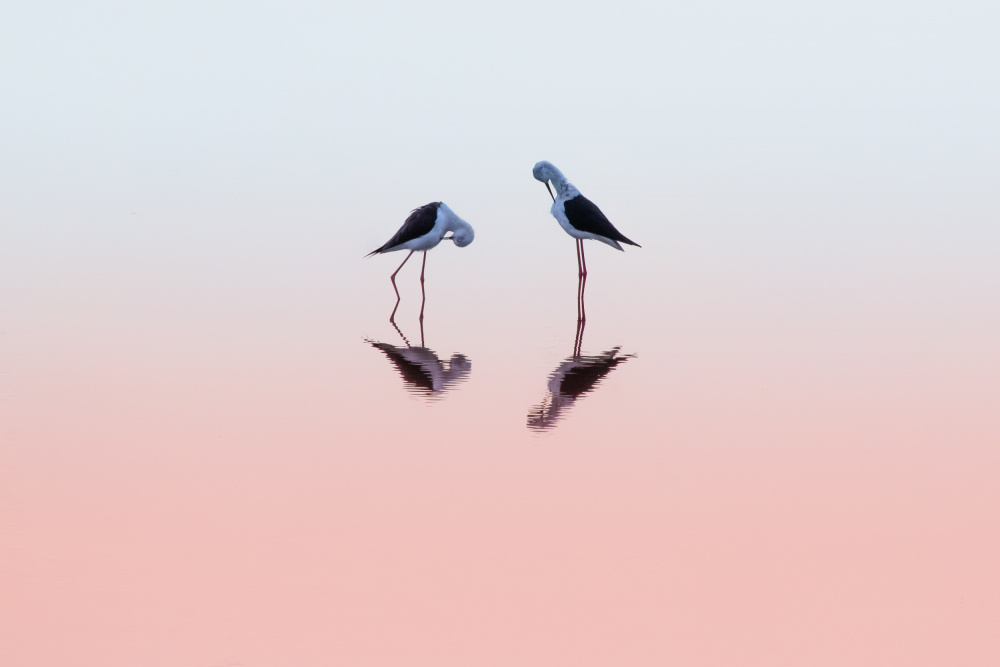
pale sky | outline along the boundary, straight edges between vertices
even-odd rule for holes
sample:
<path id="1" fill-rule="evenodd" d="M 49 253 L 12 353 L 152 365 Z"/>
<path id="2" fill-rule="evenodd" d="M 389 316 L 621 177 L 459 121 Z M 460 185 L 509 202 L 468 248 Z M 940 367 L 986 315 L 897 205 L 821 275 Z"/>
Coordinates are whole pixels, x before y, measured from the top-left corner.
<path id="1" fill-rule="evenodd" d="M 493 4 L 459 3 L 284 2 L 8 3 L 0 12 L 0 66 L 4 103 L 0 108 L 0 201 L 5 225 L 15 222 L 20 240 L 44 227 L 47 239 L 69 227 L 98 228 L 116 215 L 226 216 L 245 220 L 284 209 L 295 216 L 390 220 L 375 230 L 352 237 L 350 254 L 384 240 L 385 231 L 412 207 L 440 198 L 467 212 L 479 202 L 509 217 L 527 210 L 517 198 L 539 195 L 529 169 L 539 158 L 553 161 L 583 188 L 599 186 L 607 202 L 648 212 L 659 197 L 779 199 L 805 207 L 864 202 L 880 205 L 909 201 L 915 209 L 961 207 L 959 224 L 977 224 L 999 212 L 994 190 L 1000 171 L 1000 7 L 988 2 L 643 3 L 526 2 Z"/>

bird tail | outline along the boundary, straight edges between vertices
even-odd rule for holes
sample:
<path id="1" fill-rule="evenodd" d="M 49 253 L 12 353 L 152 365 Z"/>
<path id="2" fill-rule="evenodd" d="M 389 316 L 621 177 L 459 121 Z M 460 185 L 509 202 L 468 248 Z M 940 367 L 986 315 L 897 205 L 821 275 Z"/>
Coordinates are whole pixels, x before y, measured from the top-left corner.
<path id="1" fill-rule="evenodd" d="M 617 239 L 619 242 L 641 248 L 642 246 L 638 244 L 623 236 Z"/>

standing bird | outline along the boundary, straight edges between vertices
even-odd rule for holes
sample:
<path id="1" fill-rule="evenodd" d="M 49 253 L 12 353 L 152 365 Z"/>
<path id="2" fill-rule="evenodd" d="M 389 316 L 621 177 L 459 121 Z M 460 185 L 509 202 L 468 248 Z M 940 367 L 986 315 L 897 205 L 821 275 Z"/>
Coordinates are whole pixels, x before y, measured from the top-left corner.
<path id="1" fill-rule="evenodd" d="M 425 301 L 424 282 L 424 274 L 426 263 L 426 252 L 436 246 L 443 240 L 452 240 L 458 248 L 468 246 L 474 239 L 474 231 L 471 225 L 459 217 L 444 202 L 433 202 L 413 210 L 396 233 L 384 245 L 368 254 L 366 257 L 401 250 L 409 250 L 410 252 L 392 275 L 390 279 L 397 297 L 396 305 L 390 317 L 390 322 L 394 322 L 394 316 L 400 302 L 400 297 L 395 281 L 396 276 L 414 252 L 423 250 L 424 254 L 420 278 L 422 294 Z M 423 301 L 419 318 L 423 321 Z M 452 236 L 444 236 L 448 232 L 452 232 Z"/>
<path id="2" fill-rule="evenodd" d="M 583 244 L 583 240 L 588 239 L 598 240 L 619 250 L 623 250 L 620 243 L 641 247 L 620 233 L 597 206 L 581 194 L 577 188 L 568 181 L 561 171 L 548 161 L 540 161 L 533 167 L 533 175 L 535 179 L 544 183 L 553 199 L 550 211 L 560 225 L 568 234 L 576 239 L 577 250 L 579 283 L 578 290 L 578 319 L 586 320 L 583 298 L 587 274 Z M 555 186 L 556 195 L 549 186 L 550 182 Z"/>

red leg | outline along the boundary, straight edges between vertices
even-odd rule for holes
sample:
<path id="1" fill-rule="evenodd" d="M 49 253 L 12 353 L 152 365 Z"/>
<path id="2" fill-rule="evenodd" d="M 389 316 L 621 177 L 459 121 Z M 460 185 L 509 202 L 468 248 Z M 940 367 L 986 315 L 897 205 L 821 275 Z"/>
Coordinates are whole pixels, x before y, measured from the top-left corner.
<path id="1" fill-rule="evenodd" d="M 408 260 L 412 255 L 414 251 L 411 250 L 410 252 L 392 275 L 390 279 L 395 293 L 397 297 L 397 301 L 390 317 L 390 322 L 394 324 L 394 317 L 401 299 L 398 289 L 395 282 L 395 278 L 396 276 Z"/>
<path id="2" fill-rule="evenodd" d="M 421 330 L 422 330 L 424 315 L 424 308 L 426 299 L 425 288 L 424 286 L 425 282 L 424 272 L 425 272 L 427 252 L 425 250 L 423 254 L 423 259 L 420 279 L 422 296 L 421 310 L 420 313 L 419 320 L 421 324 Z"/>
<path id="3" fill-rule="evenodd" d="M 585 303 L 585 290 L 588 272 L 587 272 L 583 240 L 579 240 L 580 246 L 580 253 L 582 264 L 582 270 L 580 280 L 580 313 L 581 319 L 584 323 L 586 320 Z"/>
<path id="4" fill-rule="evenodd" d="M 574 344 L 574 356 L 577 357 L 581 356 L 582 352 L 582 346 L 583 334 L 585 326 L 585 320 L 578 318 L 576 336 Z"/>
<path id="5" fill-rule="evenodd" d="M 577 299 L 578 323 L 582 317 L 581 308 L 581 292 L 583 276 L 583 272 L 581 258 L 581 240 L 576 238 L 576 246 L 578 265 L 578 282 Z"/>

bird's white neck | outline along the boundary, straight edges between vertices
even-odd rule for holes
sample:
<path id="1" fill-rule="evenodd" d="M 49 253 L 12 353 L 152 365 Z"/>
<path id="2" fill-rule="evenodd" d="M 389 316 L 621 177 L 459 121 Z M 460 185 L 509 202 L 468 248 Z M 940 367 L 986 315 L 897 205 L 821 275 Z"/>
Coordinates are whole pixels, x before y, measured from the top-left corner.
<path id="1" fill-rule="evenodd" d="M 446 223 L 446 230 L 454 233 L 463 232 L 467 233 L 473 230 L 472 229 L 471 225 L 460 218 L 455 216 Z"/>
<path id="2" fill-rule="evenodd" d="M 471 229 L 471 225 L 470 225 L 458 216 L 446 206 L 442 205 L 443 212 L 444 228 L 445 232 L 456 232 L 467 229 Z"/>
<path id="3" fill-rule="evenodd" d="M 566 179 L 562 172 L 553 166 L 553 173 L 550 180 L 557 193 L 557 197 L 568 198 L 579 194 L 577 188 Z"/>

